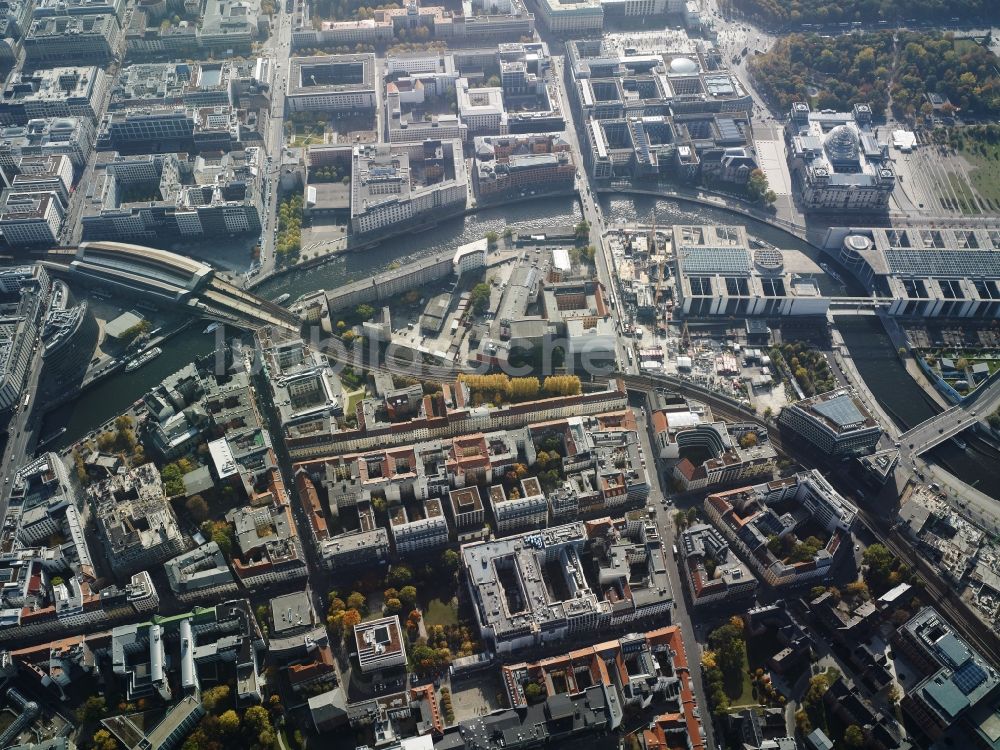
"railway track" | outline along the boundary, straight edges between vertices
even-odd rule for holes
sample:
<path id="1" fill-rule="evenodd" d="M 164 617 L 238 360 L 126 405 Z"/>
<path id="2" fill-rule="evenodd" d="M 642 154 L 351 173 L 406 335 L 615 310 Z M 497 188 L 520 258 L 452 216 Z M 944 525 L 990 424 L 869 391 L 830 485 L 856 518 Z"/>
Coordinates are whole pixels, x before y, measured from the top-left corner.
<path id="1" fill-rule="evenodd" d="M 960 599 L 951 585 L 903 538 L 889 528 L 887 522 L 873 514 L 868 509 L 858 506 L 859 516 L 870 532 L 898 558 L 908 563 L 922 582 L 925 594 L 966 640 L 994 664 L 1000 664 L 1000 638 Z M 714 414 L 728 421 L 751 421 L 767 426 L 764 421 L 732 399 L 674 378 L 645 375 L 624 375 L 623 379 L 628 389 L 646 392 L 660 388 L 668 388 L 683 394 L 701 399 L 711 406 Z M 804 459 L 801 449 L 784 443 L 777 431 L 771 430 L 768 438 L 776 450 L 796 460 Z M 842 479 L 833 473 L 827 478 L 840 492 Z M 811 456 L 806 462 L 812 463 Z"/>

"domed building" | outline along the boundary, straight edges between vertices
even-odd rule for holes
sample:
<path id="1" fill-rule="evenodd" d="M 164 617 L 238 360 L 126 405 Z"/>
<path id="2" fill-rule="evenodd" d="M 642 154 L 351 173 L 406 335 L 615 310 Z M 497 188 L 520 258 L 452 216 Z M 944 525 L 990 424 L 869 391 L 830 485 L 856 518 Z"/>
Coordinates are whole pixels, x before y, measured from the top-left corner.
<path id="1" fill-rule="evenodd" d="M 790 169 L 799 175 L 801 188 L 800 200 L 808 211 L 882 213 L 888 210 L 889 201 L 896 182 L 887 143 L 878 139 L 872 127 L 872 111 L 869 105 L 856 105 L 851 112 L 813 111 L 805 102 L 795 102 L 792 107 L 787 128 L 791 148 Z"/>
<path id="2" fill-rule="evenodd" d="M 859 153 L 859 146 L 857 134 L 847 124 L 835 126 L 827 133 L 824 139 L 824 149 L 830 162 L 836 164 L 852 164 L 858 161 Z"/>

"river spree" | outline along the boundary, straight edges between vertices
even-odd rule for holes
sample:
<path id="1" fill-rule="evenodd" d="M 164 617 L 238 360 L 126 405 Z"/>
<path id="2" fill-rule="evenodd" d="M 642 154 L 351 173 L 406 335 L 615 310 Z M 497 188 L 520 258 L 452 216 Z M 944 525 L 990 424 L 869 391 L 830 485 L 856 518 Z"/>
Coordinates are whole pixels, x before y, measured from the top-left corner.
<path id="1" fill-rule="evenodd" d="M 900 362 L 891 341 L 876 317 L 840 318 L 838 327 L 857 367 L 867 386 L 879 403 L 900 428 L 908 429 L 938 413 L 940 409 L 922 389 L 914 382 Z M 926 458 L 940 464 L 957 476 L 992 497 L 1000 498 L 1000 464 L 996 459 L 996 453 L 973 437 L 970 430 L 964 436 L 969 447 L 965 452 L 949 440 L 927 454 Z"/>
<path id="2" fill-rule="evenodd" d="M 256 292 L 271 299 L 287 292 L 293 298 L 318 289 L 329 289 L 388 269 L 393 262 L 408 262 L 482 238 L 489 231 L 540 232 L 547 228 L 576 224 L 583 217 L 575 200 L 567 197 L 542 199 L 483 211 L 474 215 L 450 220 L 423 232 L 388 240 L 369 250 L 336 257 L 322 266 L 289 273 L 263 283 Z M 117 373 L 88 391 L 75 402 L 55 410 L 46 417 L 41 435 L 50 435 L 64 425 L 68 430 L 51 447 L 65 446 L 122 411 L 169 374 L 216 348 L 216 336 L 202 333 L 203 326 L 195 325 L 161 345 L 163 355 L 126 377 Z M 937 410 L 899 364 L 891 343 L 875 318 L 860 318 L 841 323 L 842 332 L 858 368 L 874 395 L 901 425 L 908 427 L 923 421 Z M 766 224 L 709 206 L 647 197 L 605 196 L 600 200 L 609 229 L 620 223 L 649 223 L 652 215 L 658 227 L 679 224 L 744 224 L 751 235 L 781 248 L 798 251 L 819 262 L 821 253 L 803 241 Z M 1000 495 L 1000 464 L 977 455 L 975 441 L 971 441 L 968 453 L 948 442 L 929 456 L 988 494 Z M 825 276 L 818 279 L 826 294 L 864 294 L 845 272 L 847 287 L 833 288 Z"/>

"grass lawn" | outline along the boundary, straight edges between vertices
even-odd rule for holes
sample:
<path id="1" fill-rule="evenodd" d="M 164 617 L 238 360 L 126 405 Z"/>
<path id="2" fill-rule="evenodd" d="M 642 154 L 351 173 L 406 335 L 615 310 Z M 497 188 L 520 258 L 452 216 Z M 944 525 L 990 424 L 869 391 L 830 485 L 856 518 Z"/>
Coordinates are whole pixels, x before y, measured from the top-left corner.
<path id="1" fill-rule="evenodd" d="M 740 691 L 740 695 L 730 695 L 731 706 L 735 707 L 740 706 L 756 704 L 760 701 L 753 694 L 753 688 L 749 672 L 749 664 L 746 650 L 744 649 L 742 666 L 741 670 L 742 678 L 741 683 L 739 687 Z M 727 694 L 729 690 L 729 686 L 727 684 Z"/>
<path id="2" fill-rule="evenodd" d="M 992 203 L 994 208 L 1000 207 L 1000 144 L 992 144 L 982 141 L 967 144 L 963 140 L 961 153 L 970 166 L 969 176 L 972 183 L 981 197 Z"/>
<path id="3" fill-rule="evenodd" d="M 347 393 L 347 402 L 344 411 L 345 414 L 356 414 L 356 406 L 365 396 L 365 388 L 361 388 Z"/>
<path id="4" fill-rule="evenodd" d="M 982 213 L 975 196 L 970 191 L 967 183 L 958 175 L 953 172 L 949 172 L 948 175 L 952 189 L 958 198 L 958 208 L 965 214 Z"/>
<path id="5" fill-rule="evenodd" d="M 426 626 L 442 625 L 443 626 L 459 624 L 457 602 L 453 599 L 449 601 L 444 601 L 438 598 L 434 598 L 429 601 L 423 612 L 423 619 Z"/>

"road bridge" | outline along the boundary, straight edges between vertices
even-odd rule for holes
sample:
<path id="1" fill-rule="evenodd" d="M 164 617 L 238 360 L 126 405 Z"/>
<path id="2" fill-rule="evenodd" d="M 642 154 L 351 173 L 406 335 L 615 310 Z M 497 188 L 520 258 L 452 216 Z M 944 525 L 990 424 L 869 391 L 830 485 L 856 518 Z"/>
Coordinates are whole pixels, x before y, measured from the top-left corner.
<path id="1" fill-rule="evenodd" d="M 890 527 L 891 522 L 877 516 L 862 504 L 858 506 L 859 515 L 869 530 L 899 558 L 914 566 L 925 586 L 926 598 L 955 625 L 959 632 L 985 656 L 995 661 L 1000 658 L 1000 636 L 974 613 L 935 567 L 919 555 L 908 540 Z M 750 421 L 765 425 L 764 420 L 732 398 L 671 376 L 648 374 L 637 375 L 619 374 L 628 390 L 648 393 L 658 388 L 668 388 L 686 396 L 702 400 L 711 407 L 717 417 L 730 421 Z M 775 430 L 770 430 L 769 439 L 777 451 L 799 461 L 810 458 L 803 455 L 799 445 L 783 442 L 781 434 Z M 1000 401 L 1000 390 L 978 398 L 979 408 L 983 408 L 994 398 Z M 833 471 L 826 476 L 835 486 L 840 482 L 837 472 Z"/>
<path id="2" fill-rule="evenodd" d="M 994 373 L 964 400 L 960 403 L 928 419 L 904 433 L 899 438 L 901 455 L 905 460 L 924 453 L 957 435 L 994 412 L 1000 405 L 1000 370 Z"/>

